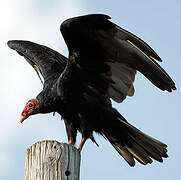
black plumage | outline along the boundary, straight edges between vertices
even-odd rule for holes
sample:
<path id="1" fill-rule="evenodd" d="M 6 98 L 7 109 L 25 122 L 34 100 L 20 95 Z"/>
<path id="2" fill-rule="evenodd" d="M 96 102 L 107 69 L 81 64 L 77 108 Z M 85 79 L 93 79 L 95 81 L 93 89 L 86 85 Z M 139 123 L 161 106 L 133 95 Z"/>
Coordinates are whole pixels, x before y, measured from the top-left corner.
<path id="1" fill-rule="evenodd" d="M 93 14 L 69 19 L 63 22 L 60 29 L 68 47 L 69 55 L 68 59 L 51 49 L 47 47 L 26 41 L 9 41 L 8 46 L 16 51 L 25 58 L 44 79 L 43 89 L 38 96 L 27 103 L 22 113 L 21 122 L 33 114 L 41 113 L 58 112 L 64 120 L 65 124 L 69 143 L 74 144 L 76 141 L 76 135 L 78 130 L 82 135 L 82 139 L 78 148 L 81 150 L 87 138 L 89 138 L 96 143 L 93 136 L 94 131 L 104 136 L 123 157 L 131 167 L 135 165 L 134 159 L 145 165 L 152 162 L 152 158 L 162 163 L 162 157 L 167 157 L 167 146 L 163 143 L 145 134 L 129 124 L 119 112 L 111 106 L 111 99 L 117 102 L 121 102 L 128 96 L 133 96 L 134 92 L 134 88 L 133 84 L 137 69 L 145 76 L 156 86 L 162 90 L 166 90 L 170 92 L 176 89 L 175 84 L 168 74 L 158 64 L 155 60 L 162 61 L 161 59 L 151 47 L 139 38 L 109 21 L 110 17 L 105 15 L 97 14 Z"/>

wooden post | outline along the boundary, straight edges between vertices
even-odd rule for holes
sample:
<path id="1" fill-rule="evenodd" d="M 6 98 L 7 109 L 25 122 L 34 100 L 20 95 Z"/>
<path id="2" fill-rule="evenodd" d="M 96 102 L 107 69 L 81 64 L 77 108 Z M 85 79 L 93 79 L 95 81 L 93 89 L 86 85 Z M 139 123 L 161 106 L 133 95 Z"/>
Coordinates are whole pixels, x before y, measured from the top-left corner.
<path id="1" fill-rule="evenodd" d="M 38 142 L 27 149 L 26 154 L 25 176 L 25 180 L 79 180 L 80 164 L 80 154 L 78 150 L 73 146 L 69 144 L 69 145 L 64 143 L 60 143 L 56 141 L 40 141 L 42 142 Z"/>

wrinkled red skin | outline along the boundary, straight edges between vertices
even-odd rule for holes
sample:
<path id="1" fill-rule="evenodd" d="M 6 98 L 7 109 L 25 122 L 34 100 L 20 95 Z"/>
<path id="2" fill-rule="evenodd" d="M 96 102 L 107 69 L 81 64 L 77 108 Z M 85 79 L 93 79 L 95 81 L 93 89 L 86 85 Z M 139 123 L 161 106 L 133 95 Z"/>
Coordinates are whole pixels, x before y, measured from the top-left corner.
<path id="1" fill-rule="evenodd" d="M 20 122 L 23 123 L 23 121 L 29 117 L 30 115 L 37 114 L 39 109 L 39 103 L 38 99 L 31 99 L 30 102 L 29 100 L 27 104 L 26 104 L 24 109 L 22 113 L 20 118 Z"/>

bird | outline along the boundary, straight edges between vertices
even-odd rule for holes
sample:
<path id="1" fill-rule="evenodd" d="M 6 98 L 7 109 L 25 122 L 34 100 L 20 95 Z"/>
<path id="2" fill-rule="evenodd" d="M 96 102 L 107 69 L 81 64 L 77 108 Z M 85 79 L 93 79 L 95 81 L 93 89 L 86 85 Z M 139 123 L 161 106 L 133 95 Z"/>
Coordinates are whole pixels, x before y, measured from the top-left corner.
<path id="1" fill-rule="evenodd" d="M 144 41 L 135 35 L 113 23 L 108 15 L 100 14 L 89 14 L 68 19 L 61 24 L 60 29 L 66 44 L 68 48 L 69 54 L 68 58 L 48 47 L 28 41 L 18 40 L 11 40 L 7 43 L 9 47 L 25 58 L 30 65 L 34 68 L 40 78 L 43 77 L 43 89 L 35 98 L 28 101 L 23 109 L 20 120 L 21 123 L 30 116 L 34 114 L 55 112 L 59 113 L 64 121 L 69 144 L 75 145 L 77 132 L 81 132 L 82 138 L 78 147 L 80 152 L 88 138 L 98 145 L 93 135 L 93 132 L 100 134 L 108 141 L 130 166 L 135 166 L 135 160 L 144 165 L 152 163 L 153 159 L 163 163 L 163 159 L 168 157 L 166 144 L 144 133 L 129 123 L 112 105 L 112 101 L 119 103 L 123 102 L 127 96 L 133 96 L 135 91 L 134 84 L 135 78 L 137 71 L 141 72 L 151 83 L 161 90 L 171 92 L 176 89 L 175 83 L 168 74 L 156 61 L 163 61 L 154 50 Z"/>

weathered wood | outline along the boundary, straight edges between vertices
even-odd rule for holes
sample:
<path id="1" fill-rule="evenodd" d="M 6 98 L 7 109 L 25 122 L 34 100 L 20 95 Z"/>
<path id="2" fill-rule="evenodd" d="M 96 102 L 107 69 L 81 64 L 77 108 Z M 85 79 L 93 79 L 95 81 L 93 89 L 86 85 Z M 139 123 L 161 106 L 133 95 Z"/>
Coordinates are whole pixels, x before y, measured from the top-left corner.
<path id="1" fill-rule="evenodd" d="M 79 180 L 80 162 L 80 154 L 79 152 L 74 146 L 63 143 L 60 143 L 56 141 L 40 141 L 42 142 L 38 142 L 27 149 L 26 154 L 25 176 L 25 180 Z"/>

